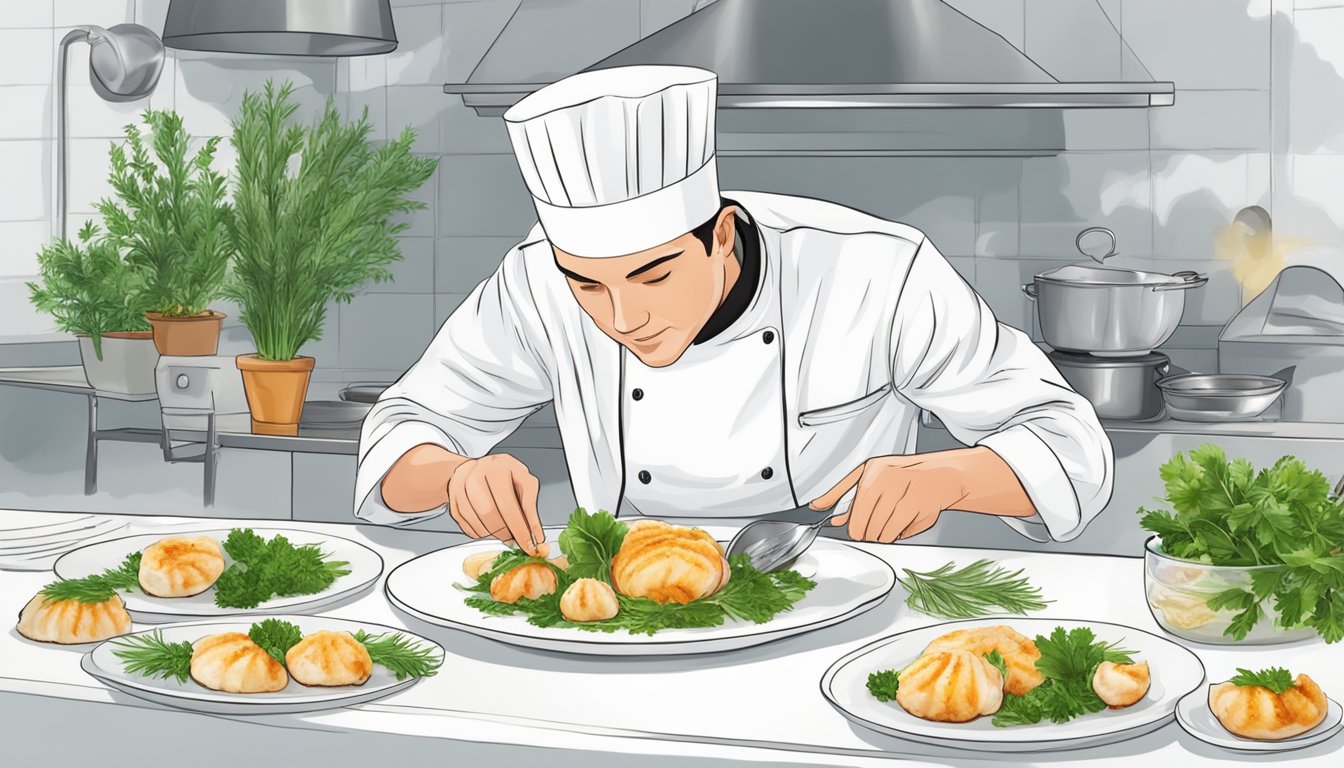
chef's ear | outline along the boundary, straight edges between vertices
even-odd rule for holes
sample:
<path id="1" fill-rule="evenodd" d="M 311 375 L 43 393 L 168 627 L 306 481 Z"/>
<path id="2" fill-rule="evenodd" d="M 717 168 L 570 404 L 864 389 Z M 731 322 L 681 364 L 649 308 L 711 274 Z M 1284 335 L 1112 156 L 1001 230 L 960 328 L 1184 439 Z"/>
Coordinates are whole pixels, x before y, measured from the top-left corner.
<path id="1" fill-rule="evenodd" d="M 714 249 L 723 252 L 731 251 L 735 243 L 735 215 L 736 209 L 730 205 L 724 205 L 718 215 L 714 229 Z"/>

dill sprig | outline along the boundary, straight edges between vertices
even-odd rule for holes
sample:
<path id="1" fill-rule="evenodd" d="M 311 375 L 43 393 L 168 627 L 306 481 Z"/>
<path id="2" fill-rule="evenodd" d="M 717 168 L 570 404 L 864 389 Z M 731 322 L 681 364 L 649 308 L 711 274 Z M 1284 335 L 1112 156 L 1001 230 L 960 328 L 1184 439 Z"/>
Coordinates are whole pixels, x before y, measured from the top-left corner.
<path id="1" fill-rule="evenodd" d="M 1045 608 L 1050 601 L 1041 599 L 1041 590 L 1031 585 L 1020 570 L 1011 573 L 994 565 L 993 561 L 981 559 L 959 570 L 951 562 L 933 571 L 919 572 L 904 568 L 905 577 L 897 577 L 898 582 L 908 591 L 907 605 L 916 610 L 932 616 L 949 619 L 970 619 L 993 615 L 1000 612 L 1022 615 Z"/>
<path id="2" fill-rule="evenodd" d="M 354 638 L 367 649 L 373 662 L 386 668 L 393 673 L 397 680 L 403 680 L 409 677 L 427 677 L 435 675 L 443 660 L 433 650 L 412 641 L 400 633 L 383 633 L 376 635 L 370 635 L 362 629 L 354 633 Z"/>
<path id="3" fill-rule="evenodd" d="M 73 600 L 83 603 L 102 603 L 112 598 L 119 590 L 128 591 L 139 589 L 138 574 L 142 553 L 134 552 L 126 556 L 121 565 L 116 568 L 107 570 L 102 573 L 75 579 L 63 579 L 47 585 L 40 592 L 44 597 L 44 604 L 64 600 Z"/>
<path id="4" fill-rule="evenodd" d="M 131 673 L 150 677 L 175 678 L 180 682 L 185 682 L 189 679 L 193 648 L 192 643 L 185 641 L 170 643 L 164 640 L 160 631 L 156 629 L 149 633 L 121 638 L 111 642 L 122 650 L 113 650 L 113 654 L 125 661 L 125 670 Z"/>

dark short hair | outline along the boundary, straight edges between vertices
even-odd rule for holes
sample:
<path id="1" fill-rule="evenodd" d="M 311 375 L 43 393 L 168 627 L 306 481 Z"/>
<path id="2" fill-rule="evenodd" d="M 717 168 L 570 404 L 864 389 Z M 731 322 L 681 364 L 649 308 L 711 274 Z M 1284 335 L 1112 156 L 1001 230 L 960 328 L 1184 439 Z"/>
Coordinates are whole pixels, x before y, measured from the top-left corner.
<path id="1" fill-rule="evenodd" d="M 714 227 L 722 213 L 725 209 L 736 204 L 725 198 L 721 198 L 719 208 L 715 215 L 703 223 L 694 228 L 691 233 L 701 242 L 707 254 L 711 251 L 713 243 Z"/>

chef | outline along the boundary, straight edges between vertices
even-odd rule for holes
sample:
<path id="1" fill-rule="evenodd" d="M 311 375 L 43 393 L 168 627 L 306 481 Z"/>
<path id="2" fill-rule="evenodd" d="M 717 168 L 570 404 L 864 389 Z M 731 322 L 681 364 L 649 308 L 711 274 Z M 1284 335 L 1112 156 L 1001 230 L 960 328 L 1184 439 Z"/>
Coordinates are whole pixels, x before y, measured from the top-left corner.
<path id="1" fill-rule="evenodd" d="M 374 524 L 407 524 L 446 511 L 470 537 L 496 537 L 531 552 L 545 538 L 537 513 L 538 480 L 517 458 L 490 450 L 538 409 L 553 403 L 578 506 L 625 516 L 751 518 L 805 506 L 839 513 L 833 522 L 857 540 L 895 542 L 929 529 L 945 510 L 994 515 L 1036 541 L 1074 539 L 1110 499 L 1113 450 L 1089 403 L 1074 392 L 1025 333 L 997 322 L 987 306 L 920 230 L 821 200 L 764 193 L 720 192 L 715 155 L 716 75 L 706 70 L 672 66 L 635 66 L 582 73 L 541 89 L 506 111 L 505 122 L 540 222 L 444 323 L 422 358 L 383 394 L 362 424 L 355 515 Z M 965 448 L 915 454 L 916 425 L 921 407 L 935 413 Z"/>

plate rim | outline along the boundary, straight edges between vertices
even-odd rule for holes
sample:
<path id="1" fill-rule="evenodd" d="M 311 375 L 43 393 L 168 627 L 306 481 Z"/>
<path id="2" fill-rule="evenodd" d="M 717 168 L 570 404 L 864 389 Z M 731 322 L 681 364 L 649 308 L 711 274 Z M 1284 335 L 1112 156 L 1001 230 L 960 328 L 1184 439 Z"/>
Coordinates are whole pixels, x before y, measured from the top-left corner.
<path id="1" fill-rule="evenodd" d="M 1182 704 L 1201 693 L 1203 685 L 1181 697 L 1176 706 L 1176 720 L 1180 728 L 1192 737 L 1206 744 L 1233 752 L 1263 754 L 1287 752 L 1308 748 L 1328 741 L 1336 736 L 1344 727 L 1344 706 L 1327 695 L 1327 719 L 1332 711 L 1342 717 L 1330 726 L 1317 733 L 1306 732 L 1284 740 L 1261 740 L 1247 739 L 1227 731 L 1229 739 L 1241 740 L 1247 746 L 1239 746 L 1214 740 L 1208 735 L 1187 721 L 1183 714 Z M 1194 707 L 1207 707 L 1207 695 L 1198 703 Z M 1312 731 L 1320 727 L 1319 723 Z"/>
<path id="2" fill-rule="evenodd" d="M 1120 730 L 1074 737 L 1000 740 L 987 740 L 963 737 L 942 737 L 907 732 L 895 727 L 876 723 L 850 711 L 838 702 L 832 690 L 834 680 L 841 669 L 861 657 L 906 635 L 930 629 L 969 624 L 993 622 L 1008 625 L 1015 621 L 1066 623 L 1104 626 L 1143 634 L 1179 650 L 1192 658 L 1200 669 L 1200 678 L 1192 690 L 1197 691 L 1207 680 L 1207 669 L 1197 654 L 1182 645 L 1149 631 L 1108 621 L 1052 617 L 993 616 L 941 622 L 893 633 L 876 639 L 843 655 L 829 666 L 819 680 L 820 692 L 831 705 L 850 721 L 879 733 L 922 743 L 979 751 L 1038 749 L 1042 751 L 1102 745 L 1112 737 L 1119 741 L 1126 734 L 1146 728 L 1153 731 L 1173 720 L 1180 701 L 1187 693 L 1176 696 L 1171 711 L 1144 722 L 1135 723 Z"/>
<path id="3" fill-rule="evenodd" d="M 870 558 L 883 566 L 890 583 L 882 593 L 839 615 L 790 629 L 766 630 L 760 633 L 727 637 L 709 637 L 684 640 L 638 640 L 639 636 L 621 636 L 622 640 L 563 638 L 548 639 L 534 635 L 480 627 L 412 608 L 392 594 L 391 583 L 396 572 L 412 563 L 447 550 L 476 546 L 488 546 L 490 542 L 482 540 L 471 540 L 431 551 L 405 561 L 388 572 L 383 591 L 388 599 L 397 607 L 430 623 L 480 636 L 495 638 L 502 642 L 535 650 L 559 651 L 558 645 L 634 648 L 695 647 L 702 644 L 758 637 L 762 640 L 741 647 L 758 646 L 772 641 L 821 629 L 872 609 L 889 597 L 896 587 L 896 573 L 894 567 L 884 559 L 844 541 L 825 539 Z M 511 643 L 503 637 L 525 640 L 538 640 L 549 645 L 542 647 L 525 643 Z M 609 637 L 616 633 L 585 633 L 597 637 Z M 714 525 L 706 528 L 730 528 L 734 526 Z M 547 529 L 564 531 L 563 526 Z M 559 652 L 582 653 L 566 649 Z M 775 637 L 782 632 L 790 633 L 779 637 Z M 758 627 L 768 626 L 751 624 Z"/>
<path id="4" fill-rule="evenodd" d="M 206 528 L 159 533 L 150 532 L 92 542 L 71 549 L 57 557 L 49 569 L 56 578 L 63 579 L 58 570 L 62 561 L 86 549 L 107 545 L 134 538 L 149 537 L 171 538 L 181 536 L 200 535 L 216 531 L 230 531 L 240 528 L 248 528 L 255 532 L 294 533 L 340 540 L 370 553 L 379 565 L 368 579 L 336 593 L 323 592 L 300 597 L 310 598 L 302 602 L 276 607 L 272 610 L 291 612 L 315 605 L 319 607 L 327 604 L 322 600 L 333 601 L 368 588 L 387 572 L 386 561 L 374 548 L 345 536 L 315 532 L 294 528 L 276 528 L 253 526 L 235 526 L 228 528 Z M 144 610 L 127 608 L 128 613 L 143 623 L 177 623 L 174 618 L 186 616 L 202 620 L 246 615 L 264 609 L 267 601 L 250 609 L 235 609 L 214 607 L 217 613 L 205 614 L 184 614 L 169 610 L 176 598 L 159 597 L 145 594 L 141 590 L 140 597 L 157 601 L 169 601 L 160 607 L 166 610 Z"/>
<path id="5" fill-rule="evenodd" d="M 94 661 L 94 653 L 120 639 L 168 629 L 241 624 L 274 618 L 296 621 L 315 619 L 338 622 L 410 635 L 413 639 L 430 645 L 439 652 L 441 666 L 447 659 L 447 648 L 440 643 L 411 630 L 374 622 L 335 617 L 294 614 L 247 614 L 178 622 L 126 633 L 98 642 L 81 655 L 81 669 L 99 682 L 133 695 L 138 691 L 154 697 L 204 705 L 214 708 L 230 708 L 240 712 L 271 713 L 258 711 L 251 705 L 255 702 L 271 708 L 281 708 L 287 711 L 299 711 L 290 707 L 308 707 L 322 704 L 321 709 L 332 709 L 351 705 L 350 699 L 358 697 L 362 693 L 375 693 L 353 687 L 345 688 L 353 695 L 340 698 L 324 698 L 322 692 L 280 700 L 262 697 L 267 694 L 232 694 L 236 696 L 256 697 L 247 699 L 213 698 L 228 693 L 216 691 L 195 683 L 208 698 L 179 695 L 127 676 L 120 670 L 116 675 Z M 390 685 L 376 691 L 378 697 L 395 693 L 419 682 L 423 678 L 410 678 L 399 681 L 394 679 Z M 193 711 L 203 711 L 198 707 L 179 707 Z M 87 667 L 92 667 L 102 674 L 96 674 Z"/>

